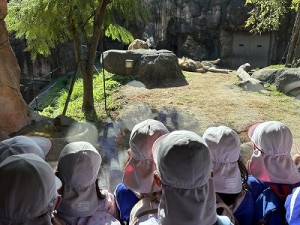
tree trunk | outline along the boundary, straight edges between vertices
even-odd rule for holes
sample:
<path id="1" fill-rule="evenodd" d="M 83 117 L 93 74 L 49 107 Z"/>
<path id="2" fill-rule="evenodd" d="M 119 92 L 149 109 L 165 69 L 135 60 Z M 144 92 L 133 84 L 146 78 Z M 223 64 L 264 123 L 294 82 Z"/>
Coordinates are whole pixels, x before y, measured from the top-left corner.
<path id="1" fill-rule="evenodd" d="M 88 59 L 84 60 L 83 58 L 85 57 L 82 52 L 81 43 L 78 33 L 75 26 L 74 22 L 70 18 L 70 25 L 71 23 L 70 29 L 71 35 L 72 33 L 73 46 L 75 54 L 75 59 L 80 71 L 83 79 L 83 98 L 82 109 L 84 112 L 86 116 L 91 114 L 95 114 L 94 102 L 93 93 L 93 70 L 89 70 L 87 64 L 84 62 L 88 61 Z"/>
<path id="2" fill-rule="evenodd" d="M 87 46 L 87 55 L 83 54 L 81 48 L 81 41 L 75 27 L 75 25 L 71 18 L 71 16 L 69 21 L 71 25 L 70 27 L 70 31 L 72 35 L 74 51 L 75 51 L 76 64 L 78 64 L 80 72 L 81 72 L 83 80 L 83 98 L 82 109 L 84 112 L 87 119 L 92 118 L 96 115 L 94 106 L 93 87 L 93 78 L 94 64 L 96 56 L 96 52 L 99 41 L 102 34 L 101 26 L 102 26 L 106 8 L 110 1 L 111 0 L 103 0 L 101 4 L 100 3 L 95 12 L 94 18 L 93 35 L 90 42 Z"/>
<path id="3" fill-rule="evenodd" d="M 299 59 L 300 53 L 300 45 L 299 47 L 300 39 L 300 7 L 297 12 L 292 33 L 292 37 L 290 43 L 288 51 L 287 58 L 285 65 L 285 66 L 290 67 L 296 64 Z"/>
<path id="4" fill-rule="evenodd" d="M 83 71 L 81 70 L 82 75 L 83 79 L 83 99 L 82 108 L 85 113 L 90 113 L 94 114 L 95 112 L 94 104 L 93 89 L 93 73 L 88 72 L 88 70 Z"/>
<path id="5" fill-rule="evenodd" d="M 96 56 L 96 52 L 99 41 L 101 36 L 102 36 L 102 32 L 101 28 L 102 26 L 105 13 L 108 4 L 109 4 L 110 0 L 103 0 L 96 10 L 94 18 L 93 35 L 91 41 L 92 42 L 88 45 L 88 49 L 86 61 L 85 71 L 80 71 L 82 72 L 83 80 L 84 95 L 83 96 L 83 103 L 82 107 L 84 112 L 90 114 L 95 114 L 94 102 L 93 93 L 93 74 L 94 68 L 93 68 Z"/>

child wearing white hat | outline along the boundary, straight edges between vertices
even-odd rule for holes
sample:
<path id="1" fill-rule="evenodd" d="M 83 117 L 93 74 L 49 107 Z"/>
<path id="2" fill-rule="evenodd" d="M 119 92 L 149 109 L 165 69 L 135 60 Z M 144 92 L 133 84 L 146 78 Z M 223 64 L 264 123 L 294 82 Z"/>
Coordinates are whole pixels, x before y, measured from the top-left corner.
<path id="1" fill-rule="evenodd" d="M 52 215 L 54 210 L 59 203 L 59 196 L 57 191 L 61 186 L 61 182 L 55 175 L 50 165 L 37 155 L 31 153 L 29 154 L 20 154 L 7 157 L 0 165 L 0 181 L 1 185 L 0 196 L 0 225 L 45 225 L 58 224 L 53 222 L 52 221 Z"/>
<path id="2" fill-rule="evenodd" d="M 69 143 L 65 146 L 59 156 L 57 171 L 57 175 L 61 180 L 63 184 L 61 192 L 62 200 L 57 210 L 57 217 L 68 224 L 85 225 L 97 225 L 101 224 L 120 225 L 120 222 L 115 218 L 116 214 L 116 208 L 113 195 L 106 191 L 104 192 L 99 189 L 97 180 L 102 158 L 98 152 L 90 143 L 83 141 Z"/>
<path id="3" fill-rule="evenodd" d="M 146 223 L 151 224 L 152 222 L 156 222 L 158 202 L 159 202 L 160 191 L 155 184 L 153 180 L 153 176 L 156 166 L 153 159 L 152 150 L 153 143 L 161 136 L 169 132 L 163 123 L 152 119 L 148 119 L 135 125 L 131 133 L 129 143 L 130 149 L 128 150 L 129 156 L 129 160 L 124 169 L 123 176 L 123 183 L 118 185 L 115 192 L 117 204 L 120 210 L 120 217 L 125 223 L 134 224 Z M 144 211 L 151 212 L 144 215 Z M 128 208 L 128 203 L 132 208 L 133 209 Z M 129 218 L 128 213 L 130 213 L 130 221 L 128 221 Z"/>
<path id="4" fill-rule="evenodd" d="M 44 159 L 49 152 L 51 148 L 52 145 L 50 140 L 46 138 L 37 136 L 24 136 L 20 135 L 22 136 L 17 136 L 4 140 L 0 142 L 0 162 L 1 162 L 9 156 L 14 155 L 26 153 L 32 153 L 37 155 Z"/>
<path id="5" fill-rule="evenodd" d="M 252 195 L 250 191 L 248 191 L 246 187 L 248 176 L 247 170 L 240 159 L 240 139 L 237 133 L 229 127 L 223 126 L 219 126 L 217 127 L 210 127 L 204 132 L 203 137 L 209 148 L 211 153 L 213 165 L 213 176 L 214 186 L 218 203 L 226 204 L 232 212 L 239 224 L 248 225 L 252 225 L 252 221 L 254 213 L 254 204 Z"/>
<path id="6" fill-rule="evenodd" d="M 209 148 L 203 139 L 198 135 L 189 131 L 181 130 L 172 132 L 163 136 L 156 141 L 153 147 L 153 151 L 154 159 L 157 165 L 157 173 L 155 176 L 156 183 L 161 185 L 162 189 L 162 195 L 160 201 L 158 212 L 158 217 L 161 225 L 172 225 L 176 224 L 193 225 L 219 225 L 232 224 L 228 217 L 218 216 L 216 212 L 216 200 L 213 182 L 211 175 L 212 163 Z"/>
<path id="7" fill-rule="evenodd" d="M 269 121 L 261 123 L 255 124 L 250 127 L 248 131 L 248 135 L 253 145 L 254 151 L 248 163 L 248 170 L 251 175 L 248 180 L 248 185 L 255 201 L 261 194 L 261 193 L 268 188 L 273 191 L 278 199 L 284 202 L 286 198 L 286 196 L 290 194 L 293 188 L 300 185 L 300 175 L 290 153 L 291 153 L 293 138 L 290 129 L 282 123 L 278 121 Z M 285 222 L 275 218 L 270 224 L 284 224 Z"/>

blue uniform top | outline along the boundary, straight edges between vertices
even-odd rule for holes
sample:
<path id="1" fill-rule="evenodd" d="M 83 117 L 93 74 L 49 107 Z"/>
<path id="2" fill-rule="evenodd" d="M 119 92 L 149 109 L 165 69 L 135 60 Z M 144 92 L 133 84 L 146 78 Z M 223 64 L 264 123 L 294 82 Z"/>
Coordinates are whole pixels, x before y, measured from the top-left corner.
<path id="1" fill-rule="evenodd" d="M 296 187 L 298 188 L 294 188 L 292 193 L 291 194 L 287 196 L 285 203 L 286 215 L 286 221 L 287 221 L 289 225 L 298 225 L 300 222 L 300 187 Z"/>
<path id="2" fill-rule="evenodd" d="M 130 213 L 135 204 L 140 200 L 136 195 L 134 195 L 136 194 L 126 187 L 124 183 L 121 183 L 117 185 L 114 195 L 115 195 L 116 203 L 119 210 L 120 221 L 124 224 L 128 224 L 129 223 Z"/>
<path id="3" fill-rule="evenodd" d="M 273 225 L 280 225 L 286 224 L 285 220 L 286 214 L 284 207 L 284 204 L 286 200 L 288 195 L 292 192 L 293 188 L 300 186 L 300 183 L 292 184 L 279 184 L 261 181 L 257 179 L 252 176 L 249 176 L 248 182 L 247 182 L 255 203 L 257 211 L 255 213 L 255 220 L 256 222 L 263 218 L 268 218 L 268 224 Z M 259 196 L 263 191 L 265 196 Z M 299 225 L 299 220 L 298 223 Z"/>

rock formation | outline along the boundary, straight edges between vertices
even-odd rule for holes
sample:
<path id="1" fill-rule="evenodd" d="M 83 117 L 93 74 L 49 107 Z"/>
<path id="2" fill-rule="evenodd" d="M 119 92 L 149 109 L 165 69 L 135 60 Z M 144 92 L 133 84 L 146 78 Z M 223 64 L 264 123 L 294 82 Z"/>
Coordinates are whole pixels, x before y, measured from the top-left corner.
<path id="1" fill-rule="evenodd" d="M 0 131 L 9 133 L 17 130 L 30 122 L 29 113 L 29 109 L 23 98 L 20 92 L 20 69 L 18 65 L 18 62 L 12 49 L 10 45 L 8 34 L 5 24 L 4 19 L 7 13 L 7 0 L 0 0 Z"/>
<path id="2" fill-rule="evenodd" d="M 148 87 L 158 86 L 171 82 L 175 80 L 182 80 L 182 83 L 180 85 L 186 84 L 184 77 L 178 63 L 178 58 L 173 52 L 166 50 L 142 49 L 138 49 L 134 50 L 108 50 L 103 53 L 103 62 L 101 56 L 101 62 L 105 69 L 110 72 L 114 74 L 123 75 L 130 75 L 135 76 L 136 79 L 144 83 Z M 126 62 L 130 62 L 130 67 L 126 67 Z"/>
<path id="3" fill-rule="evenodd" d="M 300 99 L 300 68 L 285 68 L 283 69 L 263 69 L 256 71 L 252 74 L 252 77 L 257 79 L 263 82 L 273 84 L 275 85 L 278 91 L 290 96 L 294 96 L 295 98 Z"/>
<path id="4" fill-rule="evenodd" d="M 241 80 L 241 82 L 237 85 L 240 87 L 241 87 L 246 90 L 258 92 L 262 92 L 265 90 L 263 84 L 260 80 L 253 78 L 248 74 L 248 72 L 250 69 L 250 65 L 249 63 L 245 63 L 239 67 L 236 73 L 237 73 L 237 75 Z"/>

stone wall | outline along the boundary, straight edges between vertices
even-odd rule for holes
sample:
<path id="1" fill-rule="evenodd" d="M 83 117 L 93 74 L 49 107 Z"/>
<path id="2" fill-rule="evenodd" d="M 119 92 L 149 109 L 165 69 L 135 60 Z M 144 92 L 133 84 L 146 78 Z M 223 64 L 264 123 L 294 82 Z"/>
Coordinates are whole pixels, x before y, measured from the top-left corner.
<path id="1" fill-rule="evenodd" d="M 151 4 L 150 9 L 152 13 L 152 18 L 145 24 L 131 25 L 126 28 L 133 33 L 135 38 L 146 40 L 156 49 L 167 49 L 172 51 L 179 57 L 185 56 L 195 60 L 213 60 L 217 58 L 221 58 L 221 65 L 228 67 L 232 67 L 233 34 L 245 31 L 244 25 L 250 8 L 245 6 L 245 0 L 143 0 Z M 28 52 L 22 52 L 25 46 L 24 41 L 11 39 L 12 46 L 19 62 L 21 69 L 21 77 L 30 78 L 33 76 L 46 79 L 50 79 L 74 70 L 74 57 L 71 43 L 61 46 L 54 50 L 52 56 L 47 58 L 38 57 L 33 63 Z M 268 57 L 270 64 L 278 63 L 284 55 L 286 51 L 286 47 L 289 40 L 293 21 L 293 15 L 284 19 L 280 32 L 274 32 L 270 34 L 270 49 Z M 104 50 L 113 49 L 125 49 L 124 44 L 118 43 L 104 38 Z M 99 45 L 100 52 L 102 52 L 101 43 Z"/>
<path id="2" fill-rule="evenodd" d="M 74 55 L 72 43 L 68 43 L 60 46 L 53 50 L 51 55 L 48 57 L 38 56 L 34 61 L 31 57 L 30 52 L 24 51 L 26 47 L 26 42 L 22 39 L 15 39 L 13 35 L 10 35 L 10 42 L 18 60 L 19 65 L 21 69 L 21 77 L 26 79 L 37 78 L 46 80 L 50 80 L 59 76 L 67 73 L 74 70 L 75 66 L 74 67 L 75 61 Z"/>
<path id="3" fill-rule="evenodd" d="M 233 33 L 246 32 L 244 25 L 247 18 L 250 7 L 245 5 L 245 0 L 153 0 L 144 0 L 152 4 L 151 9 L 154 15 L 149 23 L 145 26 L 142 37 L 138 36 L 141 31 L 135 34 L 135 38 L 147 39 L 152 43 L 154 48 L 161 49 L 165 48 L 171 50 L 179 57 L 185 56 L 197 60 L 209 60 L 221 58 L 223 65 L 229 67 L 232 65 L 231 57 L 232 55 Z M 278 63 L 284 55 L 289 38 L 287 34 L 291 33 L 289 29 L 292 25 L 291 18 L 285 18 L 281 28 L 281 32 L 270 33 L 270 44 L 271 48 L 268 55 L 269 63 Z M 283 43 L 283 45 L 277 45 L 277 43 Z M 249 39 L 251 39 L 251 35 L 249 32 Z"/>
<path id="4" fill-rule="evenodd" d="M 65 75 L 70 72 L 75 70 L 75 60 L 72 43 L 68 43 L 60 46 L 53 50 L 51 55 L 48 57 L 38 56 L 34 61 L 31 57 L 30 52 L 24 51 L 26 44 L 25 40 L 21 39 L 15 39 L 11 33 L 10 38 L 11 45 L 16 56 L 19 66 L 21 70 L 21 91 L 25 101 L 28 103 L 32 101 L 35 95 L 46 85 L 52 80 L 56 78 L 61 75 Z M 32 85 L 32 79 L 33 81 L 34 85 Z"/>

